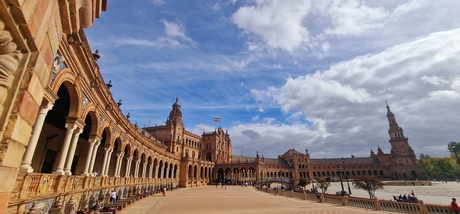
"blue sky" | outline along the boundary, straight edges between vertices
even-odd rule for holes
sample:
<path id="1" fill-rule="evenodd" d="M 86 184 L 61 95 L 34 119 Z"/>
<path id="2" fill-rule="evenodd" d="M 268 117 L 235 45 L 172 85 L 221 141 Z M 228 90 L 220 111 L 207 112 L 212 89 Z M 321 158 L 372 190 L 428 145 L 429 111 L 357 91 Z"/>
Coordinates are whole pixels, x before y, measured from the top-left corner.
<path id="1" fill-rule="evenodd" d="M 380 146 L 386 154 L 390 152 L 385 103 L 387 101 L 417 155 L 422 153 L 438 157 L 448 156 L 447 142 L 460 140 L 460 12 L 460 1 L 444 0 L 433 1 L 425 0 L 381 0 L 377 1 L 349 0 L 303 1 L 298 0 L 194 1 L 141 0 L 137 1 L 109 1 L 108 8 L 86 33 L 92 49 L 100 51 L 101 58 L 98 62 L 105 82 L 112 81 L 113 86 L 111 90 L 114 100 L 122 100 L 121 110 L 131 115 L 130 120 L 142 127 L 164 124 L 178 94 L 186 129 L 199 135 L 204 131 L 213 131 L 218 125 L 227 130 L 232 138 L 233 154 L 254 156 L 257 150 L 266 157 L 275 157 L 292 148 L 304 153 L 307 148 L 312 158 L 366 156 Z M 222 118 L 220 123 L 212 122 L 215 117 Z"/>

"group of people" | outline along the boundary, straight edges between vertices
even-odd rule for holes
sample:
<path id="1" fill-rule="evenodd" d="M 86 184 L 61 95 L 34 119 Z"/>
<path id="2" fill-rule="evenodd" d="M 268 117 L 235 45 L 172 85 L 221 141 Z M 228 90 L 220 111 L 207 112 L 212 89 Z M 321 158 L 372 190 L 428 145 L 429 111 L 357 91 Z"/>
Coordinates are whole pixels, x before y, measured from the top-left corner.
<path id="1" fill-rule="evenodd" d="M 413 189 L 411 192 L 412 193 L 405 195 L 407 194 L 401 195 L 401 194 L 397 197 L 393 195 L 393 199 L 398 202 L 418 202 L 418 200 L 414 193 Z"/>
<path id="2" fill-rule="evenodd" d="M 411 194 L 403 194 L 405 195 L 400 195 L 397 197 L 393 195 L 393 199 L 396 201 L 401 202 L 416 202 L 418 201 L 417 197 L 416 197 Z"/>

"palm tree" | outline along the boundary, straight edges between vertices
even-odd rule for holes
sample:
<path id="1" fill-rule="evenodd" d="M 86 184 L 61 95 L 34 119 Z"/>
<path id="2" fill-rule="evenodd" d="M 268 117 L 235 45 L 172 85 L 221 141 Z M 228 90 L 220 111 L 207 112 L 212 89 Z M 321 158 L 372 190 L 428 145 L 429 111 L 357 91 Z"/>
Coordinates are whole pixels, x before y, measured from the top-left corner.
<path id="1" fill-rule="evenodd" d="M 375 195 L 375 191 L 379 189 L 383 189 L 384 182 L 380 181 L 378 177 L 374 176 L 363 176 L 361 177 L 357 177 L 353 182 L 354 187 L 360 189 L 366 190 L 368 193 L 370 197 L 370 199 L 372 199 L 376 198 Z"/>

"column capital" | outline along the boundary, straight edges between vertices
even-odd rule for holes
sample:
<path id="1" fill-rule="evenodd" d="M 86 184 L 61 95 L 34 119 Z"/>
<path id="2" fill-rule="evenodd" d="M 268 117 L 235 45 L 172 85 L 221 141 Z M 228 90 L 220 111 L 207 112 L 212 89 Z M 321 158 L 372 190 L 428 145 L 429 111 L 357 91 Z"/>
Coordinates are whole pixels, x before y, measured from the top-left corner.
<path id="1" fill-rule="evenodd" d="M 79 128 L 84 129 L 82 128 L 86 125 L 83 120 L 82 120 L 78 117 L 68 117 L 70 116 L 66 117 L 66 127 L 67 125 L 68 124 L 72 124 L 77 125 Z"/>
<path id="2" fill-rule="evenodd" d="M 46 111 L 46 112 L 52 109 L 54 105 L 55 104 L 49 101 L 43 101 L 40 107 L 40 111 Z"/>

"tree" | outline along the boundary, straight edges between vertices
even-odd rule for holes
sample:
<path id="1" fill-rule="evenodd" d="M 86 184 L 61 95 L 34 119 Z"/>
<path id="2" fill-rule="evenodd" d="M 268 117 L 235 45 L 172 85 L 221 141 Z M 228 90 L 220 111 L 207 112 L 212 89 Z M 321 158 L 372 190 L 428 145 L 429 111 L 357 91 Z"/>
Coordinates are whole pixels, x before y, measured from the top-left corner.
<path id="1" fill-rule="evenodd" d="M 455 157 L 431 157 L 428 155 L 421 154 L 420 157 L 419 164 L 425 167 L 428 177 L 433 179 L 444 180 L 451 180 L 458 179 L 460 176 L 460 165 L 457 164 L 455 159 L 453 158 Z"/>
<path id="2" fill-rule="evenodd" d="M 362 189 L 367 191 L 370 197 L 370 199 L 372 199 L 376 198 L 375 195 L 375 191 L 379 189 L 383 189 L 383 187 L 384 183 L 380 181 L 378 177 L 374 176 L 363 176 L 356 178 L 353 182 L 353 184 L 355 188 Z"/>
<path id="3" fill-rule="evenodd" d="M 310 181 L 306 179 L 300 179 L 298 183 L 299 186 L 302 186 L 303 190 L 305 190 L 305 186 L 311 183 L 310 182 Z"/>
<path id="4" fill-rule="evenodd" d="M 326 191 L 327 192 L 328 187 L 332 186 L 331 185 L 330 180 L 331 180 L 328 176 L 327 178 L 323 178 L 319 180 L 318 179 L 317 186 L 318 187 L 322 190 L 323 195 Z"/>
<path id="5" fill-rule="evenodd" d="M 448 145 L 448 150 L 451 154 L 455 158 L 458 165 L 460 165 L 460 161 L 458 155 L 459 152 L 460 154 L 460 142 L 449 142 Z"/>

